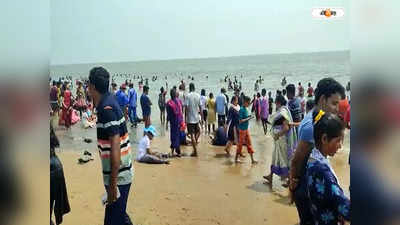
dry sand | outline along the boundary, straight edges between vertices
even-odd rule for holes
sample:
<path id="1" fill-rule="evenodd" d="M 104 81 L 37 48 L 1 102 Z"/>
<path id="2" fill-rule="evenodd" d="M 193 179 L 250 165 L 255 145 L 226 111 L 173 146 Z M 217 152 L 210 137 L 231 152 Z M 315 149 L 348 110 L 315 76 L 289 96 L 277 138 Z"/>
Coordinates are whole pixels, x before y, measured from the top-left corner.
<path id="1" fill-rule="evenodd" d="M 274 184 L 272 190 L 264 184 L 262 176 L 269 172 L 273 146 L 272 137 L 263 135 L 261 124 L 251 123 L 251 130 L 252 141 L 256 151 L 255 158 L 260 162 L 252 167 L 249 156 L 245 158 L 243 164 L 233 164 L 233 157 L 225 158 L 223 147 L 216 147 L 208 144 L 209 138 L 203 134 L 198 147 L 199 158 L 184 157 L 171 159 L 171 165 L 151 165 L 134 163 L 134 177 L 129 197 L 127 210 L 134 224 L 150 225 L 155 224 L 175 225 L 226 224 L 234 225 L 239 224 L 287 224 L 291 225 L 299 223 L 295 205 L 289 205 L 288 193 L 287 189 L 283 188 L 278 177 L 274 175 Z M 94 143 L 88 145 L 81 141 L 81 137 L 91 137 L 95 143 L 96 129 L 82 131 L 76 124 L 70 134 L 73 139 L 67 137 L 66 132 L 63 128 L 56 129 L 61 142 L 61 147 L 58 151 L 58 155 L 63 164 L 72 212 L 64 216 L 64 225 L 98 225 L 103 224 L 104 210 L 99 199 L 105 190 L 103 185 L 100 160 Z M 349 174 L 348 156 L 349 148 L 349 132 L 346 132 L 344 147 L 331 161 L 343 188 L 348 196 Z M 152 141 L 152 148 L 164 152 L 169 152 L 169 133 L 164 131 Z M 95 160 L 83 165 L 77 164 L 77 159 L 84 148 L 94 153 Z M 135 128 L 129 128 L 134 152 L 137 142 L 142 134 L 143 124 Z M 184 146 L 182 151 L 188 154 L 192 151 L 192 146 Z M 233 146 L 232 153 L 237 148 Z"/>

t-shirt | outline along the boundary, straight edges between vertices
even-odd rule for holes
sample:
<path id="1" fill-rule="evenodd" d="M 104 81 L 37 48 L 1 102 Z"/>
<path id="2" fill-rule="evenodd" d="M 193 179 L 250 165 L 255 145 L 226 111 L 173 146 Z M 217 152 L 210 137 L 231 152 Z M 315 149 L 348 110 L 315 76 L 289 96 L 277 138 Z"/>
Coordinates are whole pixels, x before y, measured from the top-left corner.
<path id="1" fill-rule="evenodd" d="M 186 105 L 187 107 L 187 111 L 188 123 L 194 124 L 198 123 L 200 119 L 199 116 L 200 99 L 200 95 L 199 94 L 194 92 L 190 92 L 186 97 L 185 107 Z"/>
<path id="2" fill-rule="evenodd" d="M 132 89 L 129 89 L 128 96 L 129 102 L 129 106 L 134 107 L 138 106 L 137 105 L 137 94 L 134 88 L 130 88 Z"/>
<path id="3" fill-rule="evenodd" d="M 96 108 L 97 112 L 97 137 L 102 166 L 104 184 L 109 185 L 111 170 L 111 142 L 109 138 L 117 134 L 120 136 L 120 166 L 118 174 L 117 184 L 120 185 L 130 184 L 132 182 L 133 174 L 133 170 L 131 158 L 131 148 L 125 118 L 114 96 L 110 93 L 105 93 Z"/>
<path id="4" fill-rule="evenodd" d="M 200 96 L 200 106 L 202 111 L 205 110 L 207 110 L 206 106 L 207 98 L 206 96 Z"/>
<path id="5" fill-rule="evenodd" d="M 226 96 L 221 93 L 221 94 L 216 97 L 216 111 L 218 115 L 225 115 L 225 107 L 227 103 L 227 101 Z"/>
<path id="6" fill-rule="evenodd" d="M 302 114 L 301 107 L 301 102 L 299 98 L 294 98 L 288 101 L 288 107 L 290 111 L 292 118 L 294 122 L 300 122 L 302 118 L 301 117 L 301 112 Z"/>
<path id="7" fill-rule="evenodd" d="M 148 96 L 146 94 L 142 94 L 140 100 L 140 102 L 142 110 L 142 115 L 145 116 L 150 116 L 151 112 L 150 100 Z"/>
<path id="8" fill-rule="evenodd" d="M 116 92 L 116 96 L 119 106 L 120 104 L 121 109 L 125 108 L 129 103 L 129 101 L 128 97 L 123 91 L 119 90 Z"/>
<path id="9" fill-rule="evenodd" d="M 314 144 L 313 129 L 313 119 L 312 114 L 314 110 L 311 110 L 304 118 L 301 122 L 298 128 L 298 136 L 300 142 L 300 140 L 302 141 Z"/>
<path id="10" fill-rule="evenodd" d="M 150 140 L 147 135 L 144 135 L 139 142 L 138 146 L 137 155 L 137 159 L 138 161 L 142 159 L 141 158 L 145 156 L 147 152 L 147 148 L 148 150 L 150 147 Z"/>
<path id="11" fill-rule="evenodd" d="M 239 111 L 239 121 L 248 117 L 249 116 L 249 112 L 248 112 L 247 108 L 246 108 L 242 106 Z M 239 123 L 238 128 L 241 130 L 247 130 L 249 126 L 249 121 L 245 121 L 247 122 Z"/>

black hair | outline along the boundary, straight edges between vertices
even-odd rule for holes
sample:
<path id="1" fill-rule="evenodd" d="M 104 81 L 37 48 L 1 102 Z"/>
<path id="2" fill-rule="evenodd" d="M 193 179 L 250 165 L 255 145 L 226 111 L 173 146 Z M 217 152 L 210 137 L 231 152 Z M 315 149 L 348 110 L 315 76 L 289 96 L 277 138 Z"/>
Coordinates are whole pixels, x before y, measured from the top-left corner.
<path id="1" fill-rule="evenodd" d="M 309 81 L 308 86 L 311 86 L 311 83 Z"/>
<path id="2" fill-rule="evenodd" d="M 251 102 L 251 98 L 247 96 L 243 96 L 243 102 L 247 102 L 250 103 Z"/>
<path id="3" fill-rule="evenodd" d="M 281 90 L 277 90 L 277 91 L 276 95 L 279 96 L 277 95 L 282 95 L 282 91 Z"/>
<path id="4" fill-rule="evenodd" d="M 231 99 L 231 103 L 232 105 L 236 97 L 239 101 L 239 97 L 235 95 L 233 95 Z"/>
<path id="5" fill-rule="evenodd" d="M 129 86 L 131 88 L 133 88 L 134 84 L 133 86 L 133 83 L 130 83 Z"/>
<path id="6" fill-rule="evenodd" d="M 343 121 L 336 115 L 331 113 L 325 112 L 325 113 L 316 123 L 315 120 L 316 118 L 319 113 L 319 111 L 315 110 L 312 115 L 313 115 L 313 121 L 314 125 L 313 132 L 315 144 L 317 148 L 321 148 L 321 139 L 324 133 L 325 135 L 326 133 L 328 141 L 332 139 L 340 136 L 345 127 Z"/>
<path id="7" fill-rule="evenodd" d="M 260 93 L 258 91 L 257 96 L 258 98 L 261 97 Z"/>
<path id="8" fill-rule="evenodd" d="M 104 94 L 108 91 L 109 87 L 109 80 L 110 76 L 108 72 L 105 68 L 101 67 L 95 67 L 91 69 L 89 75 L 89 82 L 95 86 L 95 88 L 99 93 Z"/>
<path id="9" fill-rule="evenodd" d="M 53 87 L 54 86 L 56 86 L 56 81 L 54 79 L 52 82 Z"/>
<path id="10" fill-rule="evenodd" d="M 285 91 L 286 89 L 287 94 L 294 96 L 295 94 L 296 89 L 294 84 L 289 84 L 288 86 L 287 84 Z"/>
<path id="11" fill-rule="evenodd" d="M 264 96 L 266 95 L 266 89 L 264 87 L 261 92 L 261 95 Z"/>
<path id="12" fill-rule="evenodd" d="M 301 82 L 299 82 L 298 85 L 301 85 Z"/>
<path id="13" fill-rule="evenodd" d="M 172 88 L 170 91 L 170 95 L 171 99 L 174 99 L 176 96 L 176 88 Z"/>
<path id="14" fill-rule="evenodd" d="M 314 109 L 315 103 L 313 99 L 309 99 L 306 103 L 306 108 L 307 110 L 311 110 L 313 107 Z"/>
<path id="15" fill-rule="evenodd" d="M 343 86 L 333 78 L 325 78 L 319 81 L 315 90 L 315 104 L 318 104 L 319 100 L 322 96 L 326 96 L 324 97 L 328 98 L 335 94 L 340 94 L 341 98 L 344 99 L 345 97 L 345 90 Z"/>
<path id="16" fill-rule="evenodd" d="M 204 96 L 206 95 L 206 93 L 205 89 L 202 89 L 201 91 L 201 95 Z"/>
<path id="17" fill-rule="evenodd" d="M 162 93 L 164 92 L 164 88 L 162 86 L 160 89 L 161 94 Z"/>
<path id="18" fill-rule="evenodd" d="M 195 86 L 194 83 L 190 83 L 189 86 L 189 91 L 191 92 L 195 90 Z"/>
<path id="19" fill-rule="evenodd" d="M 281 103 L 279 104 L 283 106 L 287 104 L 286 99 L 285 100 L 284 96 L 280 95 L 277 95 L 275 101 L 275 103 Z"/>
<path id="20" fill-rule="evenodd" d="M 286 89 L 283 89 L 282 92 L 283 95 L 286 95 L 287 91 L 286 93 Z"/>
<path id="21" fill-rule="evenodd" d="M 149 87 L 145 85 L 143 88 L 143 92 L 148 92 L 149 91 Z"/>
<path id="22" fill-rule="evenodd" d="M 54 150 L 54 149 L 59 147 L 59 142 L 58 138 L 55 133 L 54 130 L 53 126 L 54 125 L 50 124 L 50 149 L 53 150 Z"/>
<path id="23" fill-rule="evenodd" d="M 212 92 L 209 93 L 209 98 L 213 98 L 213 96 L 214 96 Z"/>

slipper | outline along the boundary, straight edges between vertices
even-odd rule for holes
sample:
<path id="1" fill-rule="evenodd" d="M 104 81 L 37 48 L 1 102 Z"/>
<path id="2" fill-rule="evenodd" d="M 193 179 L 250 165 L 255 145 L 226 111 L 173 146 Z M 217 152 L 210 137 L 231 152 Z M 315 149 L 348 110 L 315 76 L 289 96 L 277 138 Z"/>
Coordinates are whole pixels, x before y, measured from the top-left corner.
<path id="1" fill-rule="evenodd" d="M 79 158 L 78 159 L 78 163 L 83 164 L 89 162 L 91 160 L 89 156 L 88 155 L 84 155 Z"/>
<path id="2" fill-rule="evenodd" d="M 89 143 L 93 142 L 92 141 L 92 139 L 88 138 L 84 138 L 84 142 Z"/>
<path id="3" fill-rule="evenodd" d="M 84 155 L 90 156 L 91 158 L 92 154 L 91 153 L 86 150 L 85 150 L 83 154 Z"/>

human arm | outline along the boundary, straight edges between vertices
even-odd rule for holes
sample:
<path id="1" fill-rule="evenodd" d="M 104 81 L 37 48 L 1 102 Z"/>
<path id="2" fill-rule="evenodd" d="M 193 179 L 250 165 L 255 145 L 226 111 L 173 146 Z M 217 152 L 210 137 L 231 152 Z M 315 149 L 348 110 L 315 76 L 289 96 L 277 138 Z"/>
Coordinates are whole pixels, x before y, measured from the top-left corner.
<path id="1" fill-rule="evenodd" d="M 304 161 L 309 154 L 311 150 L 311 143 L 303 141 L 304 140 L 299 140 L 298 144 L 294 153 L 293 160 L 292 158 L 289 174 L 289 190 L 292 192 L 296 189 L 299 182 L 300 177 L 302 176 L 301 172 Z"/>
<path id="2" fill-rule="evenodd" d="M 282 130 L 275 134 L 274 133 L 274 138 L 275 140 L 279 139 L 279 137 L 286 135 L 290 128 L 289 122 L 286 120 L 284 120 L 282 124 Z"/>
<path id="3" fill-rule="evenodd" d="M 111 143 L 111 152 L 110 156 L 111 170 L 109 185 L 107 192 L 108 196 L 108 202 L 111 203 L 116 201 L 117 199 L 117 187 L 118 175 L 120 164 L 120 159 L 121 161 L 120 154 L 120 134 L 116 134 L 112 136 L 109 139 Z"/>

